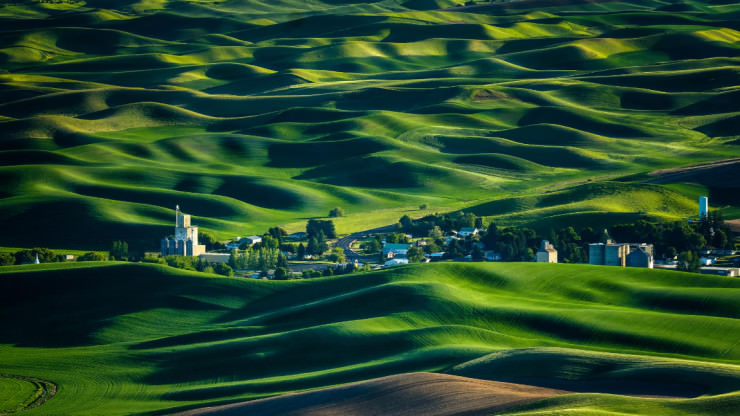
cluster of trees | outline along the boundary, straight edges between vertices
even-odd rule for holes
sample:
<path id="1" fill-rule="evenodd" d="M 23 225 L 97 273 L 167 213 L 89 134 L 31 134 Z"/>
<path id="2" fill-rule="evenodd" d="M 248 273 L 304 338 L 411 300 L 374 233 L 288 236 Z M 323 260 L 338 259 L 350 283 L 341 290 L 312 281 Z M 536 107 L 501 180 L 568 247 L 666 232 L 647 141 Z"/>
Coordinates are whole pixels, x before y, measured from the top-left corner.
<path id="1" fill-rule="evenodd" d="M 310 270 L 304 270 L 301 277 L 305 279 L 309 278 L 313 278 L 331 276 L 341 275 L 364 271 L 369 271 L 370 267 L 366 265 L 361 266 L 357 266 L 353 263 L 349 263 L 345 265 L 338 265 L 326 268 L 322 271 L 309 269 Z"/>
<path id="2" fill-rule="evenodd" d="M 124 241 L 114 241 L 111 248 L 109 252 L 111 260 L 117 260 L 126 261 L 129 255 L 128 248 L 128 243 Z"/>
<path id="3" fill-rule="evenodd" d="M 360 244 L 360 249 L 364 251 L 367 254 L 374 254 L 379 253 L 382 248 L 382 243 L 381 243 L 379 235 L 374 236 L 376 237 Z"/>
<path id="4" fill-rule="evenodd" d="M 330 210 L 328 217 L 342 217 L 345 215 L 343 210 L 340 206 Z"/>
<path id="5" fill-rule="evenodd" d="M 308 255 L 315 256 L 320 256 L 324 253 L 329 250 L 329 247 L 325 237 L 324 233 L 320 231 L 318 235 L 309 237 L 308 242 L 306 246 L 303 245 L 303 243 L 299 243 L 296 253 L 297 257 L 302 260 Z"/>
<path id="6" fill-rule="evenodd" d="M 199 231 L 198 235 L 199 243 L 205 245 L 207 251 L 217 250 L 221 250 L 225 249 L 225 245 L 222 243 L 217 241 L 215 235 L 209 232 Z"/>
<path id="7" fill-rule="evenodd" d="M 307 222 L 306 231 L 309 237 L 318 235 L 322 231 L 326 238 L 337 238 L 334 222 L 330 220 L 318 220 L 312 219 Z"/>
<path id="8" fill-rule="evenodd" d="M 141 261 L 148 263 L 166 264 L 171 267 L 187 270 L 209 273 L 214 273 L 226 276 L 233 276 L 233 270 L 229 265 L 222 263 L 212 263 L 197 257 L 173 255 L 162 257 L 157 258 L 153 257 L 144 257 Z"/>
<path id="9" fill-rule="evenodd" d="M 230 256 L 229 260 L 229 264 L 232 268 L 237 269 L 260 270 L 265 271 L 282 267 L 288 268 L 287 258 L 277 247 L 258 246 L 260 247 L 248 247 L 242 252 L 233 251 Z"/>
<path id="10" fill-rule="evenodd" d="M 68 261 L 65 254 L 57 254 L 53 251 L 47 248 L 38 248 L 20 250 L 13 253 L 8 252 L 0 253 L 0 266 L 16 265 L 25 264 L 34 263 L 37 253 L 40 263 L 63 262 Z M 103 253 L 89 252 L 77 257 L 76 261 L 105 261 L 106 257 Z"/>
<path id="11" fill-rule="evenodd" d="M 644 242 L 654 244 L 656 257 L 671 258 L 681 254 L 680 265 L 684 264 L 686 269 L 697 269 L 699 249 L 729 249 L 733 247 L 734 234 L 725 223 L 719 212 L 713 212 L 701 221 L 692 223 L 678 222 L 652 223 L 642 219 L 630 224 L 622 224 L 611 227 L 611 234 L 605 230 L 595 230 L 588 226 L 577 231 L 571 226 L 551 231 L 546 235 L 540 235 L 535 230 L 524 227 L 514 227 L 498 228 L 492 221 L 486 229 L 482 229 L 482 219 L 470 213 L 459 212 L 445 215 L 433 214 L 414 221 L 406 215 L 400 219 L 398 227 L 405 232 L 431 238 L 422 250 L 427 253 L 440 251 L 446 246 L 442 238 L 445 233 L 465 227 L 475 227 L 481 229 L 478 236 L 470 236 L 463 240 L 451 240 L 445 249 L 447 258 L 456 258 L 471 254 L 474 259 L 483 259 L 483 251 L 477 242 L 483 243 L 486 249 L 492 250 L 500 255 L 504 261 L 527 261 L 532 260 L 542 239 L 548 239 L 558 251 L 558 261 L 564 263 L 588 262 L 588 244 L 602 242 L 611 238 L 619 242 Z M 377 248 L 372 242 L 367 242 L 362 246 L 366 251 Z"/>
<path id="12" fill-rule="evenodd" d="M 105 261 L 107 260 L 105 255 L 101 253 L 95 252 L 87 252 L 77 258 L 77 261 Z"/>
<path id="13" fill-rule="evenodd" d="M 696 253 L 692 251 L 686 251 L 678 254 L 678 260 L 677 269 L 681 271 L 692 272 L 700 272 L 701 267 L 700 260 L 700 256 Z"/>
<path id="14" fill-rule="evenodd" d="M 492 221 L 486 230 L 479 233 L 480 240 L 488 248 L 499 254 L 504 261 L 528 261 L 532 260 L 541 239 L 534 230 L 524 227 L 509 227 L 499 229 Z"/>
<path id="15" fill-rule="evenodd" d="M 611 234 L 618 241 L 644 241 L 654 243 L 657 252 L 661 255 L 667 257 L 672 257 L 682 252 L 695 251 L 706 248 L 711 249 L 733 249 L 734 232 L 725 224 L 721 213 L 715 211 L 710 213 L 700 221 L 691 223 L 684 222 L 652 223 L 642 220 L 635 223 L 618 225 L 611 228 Z"/>
<path id="16" fill-rule="evenodd" d="M 307 238 L 306 244 L 301 243 L 296 245 L 287 241 L 288 234 L 285 229 L 278 227 L 272 227 L 266 233 L 262 235 L 262 241 L 251 246 L 246 241 L 239 246 L 240 250 L 278 249 L 281 251 L 296 254 L 298 258 L 303 259 L 306 255 L 319 256 L 329 251 L 329 246 L 326 239 L 336 238 L 336 230 L 332 220 L 317 220 L 313 219 L 308 221 L 306 228 Z M 341 208 L 337 208 L 339 214 L 343 214 Z M 203 240 L 208 249 L 208 240 Z"/>
<path id="17" fill-rule="evenodd" d="M 478 242 L 484 243 L 485 247 L 500 254 L 503 260 L 510 261 L 527 261 L 533 258 L 541 239 L 534 230 L 522 227 L 511 227 L 500 229 L 492 222 L 487 229 L 483 227 L 483 218 L 471 213 L 458 212 L 449 214 L 433 214 L 414 221 L 406 215 L 399 220 L 399 226 L 404 232 L 431 238 L 423 248 L 424 253 L 438 252 L 444 249 L 446 251 L 445 258 L 452 259 L 462 257 L 470 254 L 474 260 L 482 260 L 484 256 L 483 250 Z M 446 246 L 442 236 L 466 227 L 476 228 L 480 230 L 478 236 L 470 236 L 462 240 L 453 239 Z"/>
<path id="18" fill-rule="evenodd" d="M 297 257 L 302 260 L 306 255 L 319 256 L 330 250 L 326 239 L 337 237 L 334 223 L 330 220 L 318 220 L 312 219 L 307 222 L 306 230 L 308 241 L 305 247 L 301 242 L 297 248 Z"/>
<path id="19" fill-rule="evenodd" d="M 384 238 L 386 243 L 397 244 L 405 244 L 409 243 L 409 239 L 406 234 L 402 233 L 389 233 L 384 235 L 380 234 L 373 235 L 373 238 L 361 243 L 360 248 L 367 254 L 372 254 L 379 253 L 383 245 L 382 240 Z"/>
<path id="20" fill-rule="evenodd" d="M 404 232 L 420 236 L 428 236 L 438 226 L 439 232 L 446 233 L 466 227 L 470 227 L 483 228 L 483 218 L 471 213 L 459 212 L 447 214 L 432 214 L 416 220 L 411 219 L 408 215 L 404 215 L 399 221 L 400 227 Z"/>

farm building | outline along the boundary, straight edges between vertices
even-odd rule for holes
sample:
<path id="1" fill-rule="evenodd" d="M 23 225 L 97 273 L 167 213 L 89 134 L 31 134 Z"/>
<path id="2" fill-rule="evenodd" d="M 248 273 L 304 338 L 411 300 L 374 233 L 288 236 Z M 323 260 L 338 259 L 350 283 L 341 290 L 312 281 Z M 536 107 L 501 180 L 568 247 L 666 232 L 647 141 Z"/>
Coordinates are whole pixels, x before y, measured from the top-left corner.
<path id="1" fill-rule="evenodd" d="M 740 268 L 720 267 L 701 267 L 701 274 L 714 275 L 724 276 L 731 277 L 740 277 Z"/>
<path id="2" fill-rule="evenodd" d="M 411 246 L 411 244 L 404 244 L 386 243 L 383 247 L 383 257 L 387 258 L 406 257 L 408 250 Z"/>
<path id="3" fill-rule="evenodd" d="M 191 226 L 191 216 L 181 213 L 178 205 L 176 208 L 176 224 L 174 237 L 170 238 L 165 238 L 161 240 L 161 256 L 171 255 L 192 256 L 198 256 L 206 251 L 205 245 L 198 245 L 198 227 Z"/>
<path id="4" fill-rule="evenodd" d="M 653 245 L 642 243 L 616 243 L 609 239 L 606 244 L 602 243 L 589 244 L 589 264 L 628 267 L 638 267 L 653 268 Z"/>
<path id="5" fill-rule="evenodd" d="M 460 229 L 460 230 L 457 234 L 458 236 L 463 238 L 469 236 L 477 235 L 479 231 L 477 228 L 469 227 L 464 227 Z"/>
<path id="6" fill-rule="evenodd" d="M 616 243 L 609 239 L 606 244 L 602 243 L 589 244 L 589 264 L 595 265 L 626 266 L 626 257 L 629 252 L 629 245 Z"/>
<path id="7" fill-rule="evenodd" d="M 536 254 L 536 262 L 549 263 L 557 263 L 557 251 L 551 243 L 547 240 L 542 240 L 540 248 Z"/>
<path id="8" fill-rule="evenodd" d="M 635 247 L 630 247 L 630 251 L 626 258 L 626 267 L 632 267 L 653 268 L 654 266 L 652 250 L 653 246 L 651 245 L 642 244 Z"/>
<path id="9" fill-rule="evenodd" d="M 263 242 L 262 241 L 262 237 L 254 235 L 252 236 L 244 237 L 244 238 L 239 241 L 245 240 L 249 245 L 252 245 Z"/>
<path id="10" fill-rule="evenodd" d="M 387 261 L 383 264 L 387 267 L 390 267 L 408 264 L 408 259 L 398 258 L 394 258 L 392 259 Z"/>

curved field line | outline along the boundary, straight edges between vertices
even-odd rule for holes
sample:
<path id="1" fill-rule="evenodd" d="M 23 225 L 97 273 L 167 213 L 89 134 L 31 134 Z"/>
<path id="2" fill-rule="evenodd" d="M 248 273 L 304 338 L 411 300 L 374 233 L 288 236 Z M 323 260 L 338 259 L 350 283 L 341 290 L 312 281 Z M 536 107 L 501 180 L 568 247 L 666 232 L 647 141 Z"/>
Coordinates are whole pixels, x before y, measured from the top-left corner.
<path id="1" fill-rule="evenodd" d="M 0 413 L 1 416 L 17 413 L 26 410 L 38 407 L 40 406 L 53 397 L 57 391 L 57 385 L 49 381 L 36 378 L 16 375 L 4 374 L 0 374 L 0 377 L 11 378 L 26 381 L 32 384 L 37 388 L 31 399 L 23 403 L 21 408 L 9 411 L 5 411 L 5 413 Z"/>

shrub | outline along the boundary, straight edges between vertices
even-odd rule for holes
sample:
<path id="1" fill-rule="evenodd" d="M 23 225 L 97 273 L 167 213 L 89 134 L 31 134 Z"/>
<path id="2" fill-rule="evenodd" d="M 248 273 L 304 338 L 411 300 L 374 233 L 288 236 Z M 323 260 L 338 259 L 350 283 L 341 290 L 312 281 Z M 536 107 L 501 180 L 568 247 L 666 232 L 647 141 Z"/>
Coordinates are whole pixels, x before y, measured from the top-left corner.
<path id="1" fill-rule="evenodd" d="M 336 247 L 331 250 L 331 253 L 327 256 L 327 260 L 337 263 L 342 263 L 346 262 L 346 257 L 344 251 L 341 247 Z"/>
<path id="2" fill-rule="evenodd" d="M 334 209 L 330 210 L 329 215 L 329 217 L 342 217 L 344 216 L 344 212 L 343 209 L 339 207 L 335 207 Z"/>
<path id="3" fill-rule="evenodd" d="M 423 250 L 418 247 L 414 246 L 413 246 L 408 249 L 407 254 L 407 255 L 409 262 L 414 263 L 422 261 L 424 259 Z"/>
<path id="4" fill-rule="evenodd" d="M 679 254 L 678 259 L 678 264 L 677 266 L 678 270 L 684 271 L 688 272 L 699 273 L 701 268 L 699 255 L 691 251 L 687 251 Z"/>
<path id="5" fill-rule="evenodd" d="M 4 266 L 11 265 L 15 264 L 16 259 L 15 258 L 11 253 L 0 253 L 0 266 Z"/>
<path id="6" fill-rule="evenodd" d="M 142 262 L 146 263 L 161 264 L 166 264 L 166 262 L 164 258 L 158 257 L 152 257 L 146 256 L 142 258 Z"/>
<path id="7" fill-rule="evenodd" d="M 101 254 L 102 253 L 91 252 L 87 252 L 77 258 L 77 261 L 105 261 L 106 259 L 105 255 Z"/>
<path id="8" fill-rule="evenodd" d="M 287 280 L 289 275 L 288 269 L 287 269 L 283 267 L 277 267 L 279 268 L 275 269 L 274 275 L 274 279 L 277 280 Z"/>
<path id="9" fill-rule="evenodd" d="M 222 263 L 213 263 L 211 267 L 212 267 L 213 271 L 217 274 L 225 276 L 233 276 L 233 270 L 228 264 Z"/>

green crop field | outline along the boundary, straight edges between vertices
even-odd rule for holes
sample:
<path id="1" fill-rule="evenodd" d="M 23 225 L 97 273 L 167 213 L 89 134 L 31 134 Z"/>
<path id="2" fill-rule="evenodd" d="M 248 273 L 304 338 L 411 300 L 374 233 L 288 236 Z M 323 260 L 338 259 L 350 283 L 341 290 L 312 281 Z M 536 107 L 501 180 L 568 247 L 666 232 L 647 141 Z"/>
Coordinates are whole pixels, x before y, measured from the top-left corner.
<path id="1" fill-rule="evenodd" d="M 650 182 L 646 172 L 740 156 L 738 121 L 740 10 L 733 2 L 633 0 L 594 2 L 528 0 L 460 7 L 462 0 L 302 1 L 99 0 L 51 2 L 21 0 L 0 4 L 0 228 L 0 245 L 18 247 L 47 246 L 86 250 L 106 248 L 113 240 L 124 239 L 139 250 L 156 249 L 158 239 L 169 232 L 174 205 L 181 204 L 199 226 L 225 238 L 283 225 L 292 231 L 302 228 L 306 218 L 325 216 L 336 205 L 349 215 L 337 226 L 342 234 L 388 224 L 422 204 L 437 212 L 471 208 L 504 224 L 576 223 L 594 225 L 639 217 L 678 219 L 696 214 L 695 191 Z M 714 206 L 735 218 L 738 211 L 737 181 L 722 187 L 712 183 L 723 174 L 717 172 L 701 183 Z M 696 183 L 695 178 L 686 177 L 677 183 Z"/>
<path id="2" fill-rule="evenodd" d="M 339 206 L 347 215 L 333 220 L 340 235 L 392 224 L 402 217 L 466 210 L 501 225 L 525 225 L 544 232 L 562 226 L 601 228 L 638 219 L 683 220 L 697 215 L 697 197 L 704 196 L 730 220 L 740 217 L 740 5 L 728 0 L 513 0 L 464 5 L 464 0 L 85 0 L 17 0 L 0 2 L 0 252 L 48 246 L 63 254 L 107 250 L 114 240 L 127 241 L 133 254 L 157 249 L 161 238 L 171 233 L 175 205 L 192 215 L 194 224 L 224 240 L 281 226 L 291 232 L 305 229 L 306 221 Z M 330 278 L 295 281 L 254 281 L 190 272 L 158 265 L 109 262 L 0 266 L 0 415 L 17 411 L 30 415 L 158 415 L 413 372 L 431 372 L 566 390 L 572 393 L 504 410 L 510 415 L 727 415 L 740 406 L 740 280 L 675 272 L 558 264 L 432 264 Z"/>
<path id="3" fill-rule="evenodd" d="M 219 277 L 160 266 L 106 262 L 99 263 L 4 267 L 0 272 L 0 366 L 4 373 L 41 379 L 58 385 L 58 393 L 46 403 L 23 414 L 96 415 L 164 414 L 183 409 L 318 388 L 405 372 L 428 371 L 565 389 L 579 393 L 546 400 L 519 410 L 515 414 L 557 414 L 560 409 L 578 409 L 569 414 L 720 414 L 740 404 L 740 305 L 740 280 L 675 272 L 594 266 L 509 263 L 419 265 L 356 275 L 300 281 L 274 282 Z M 12 407 L 22 386 L 8 386 L 9 379 L 0 378 L 0 405 Z M 665 398 L 635 398 L 634 393 Z"/>

